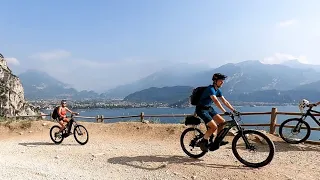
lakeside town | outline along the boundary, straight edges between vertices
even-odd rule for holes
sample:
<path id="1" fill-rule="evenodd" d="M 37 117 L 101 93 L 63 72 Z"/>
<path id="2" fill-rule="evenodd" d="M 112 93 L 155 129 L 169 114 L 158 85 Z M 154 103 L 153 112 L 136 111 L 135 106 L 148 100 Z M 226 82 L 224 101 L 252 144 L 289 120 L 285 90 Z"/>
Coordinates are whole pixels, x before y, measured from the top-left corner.
<path id="1" fill-rule="evenodd" d="M 107 109 L 124 108 L 186 108 L 191 107 L 193 106 L 188 103 L 172 104 L 160 102 L 154 102 L 150 103 L 144 102 L 136 103 L 138 102 L 131 102 L 120 99 L 112 99 L 108 100 L 100 99 L 102 100 L 95 99 L 91 99 L 89 100 L 68 100 L 68 105 L 70 108 L 77 109 L 90 109 L 103 108 Z M 39 109 L 44 110 L 52 110 L 57 106 L 60 104 L 60 100 L 56 99 L 49 99 L 47 100 L 33 100 L 27 101 L 31 104 Z M 294 103 L 280 103 L 272 102 L 274 103 L 260 102 L 230 102 L 235 106 L 252 106 L 250 107 L 259 106 L 283 106 L 294 105 Z"/>

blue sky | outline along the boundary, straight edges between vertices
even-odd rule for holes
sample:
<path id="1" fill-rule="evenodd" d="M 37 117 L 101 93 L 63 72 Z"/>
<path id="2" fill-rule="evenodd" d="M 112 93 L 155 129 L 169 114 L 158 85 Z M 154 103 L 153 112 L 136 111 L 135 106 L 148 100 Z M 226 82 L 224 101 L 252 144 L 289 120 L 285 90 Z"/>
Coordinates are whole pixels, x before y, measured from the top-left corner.
<path id="1" fill-rule="evenodd" d="M 75 87 L 80 90 L 85 89 L 103 91 L 121 84 L 125 84 L 146 76 L 164 67 L 180 63 L 210 67 L 216 67 L 226 63 L 234 63 L 246 60 L 260 60 L 266 63 L 278 63 L 286 60 L 297 59 L 302 62 L 314 64 L 320 64 L 320 56 L 316 49 L 320 46 L 320 14 L 319 9 L 320 1 L 314 0 L 303 1 L 289 0 L 276 1 L 272 0 L 265 1 L 247 0 L 226 0 L 222 1 L 208 0 L 197 1 L 187 0 L 138 0 L 88 1 L 63 0 L 49 1 L 36 0 L 28 1 L 7 0 L 1 1 L 0 32 L 1 52 L 7 59 L 10 68 L 17 74 L 29 69 L 36 69 L 45 71 L 56 78 Z"/>

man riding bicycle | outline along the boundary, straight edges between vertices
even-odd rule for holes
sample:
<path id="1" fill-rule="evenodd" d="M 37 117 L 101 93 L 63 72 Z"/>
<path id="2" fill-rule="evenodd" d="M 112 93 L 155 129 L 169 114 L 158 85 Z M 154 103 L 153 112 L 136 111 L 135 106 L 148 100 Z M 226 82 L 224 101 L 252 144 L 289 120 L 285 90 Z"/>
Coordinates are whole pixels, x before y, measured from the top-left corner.
<path id="1" fill-rule="evenodd" d="M 223 123 L 225 122 L 224 118 L 217 113 L 212 107 L 211 104 L 214 102 L 217 107 L 226 115 L 229 115 L 230 113 L 226 111 L 219 101 L 217 97 L 222 101 L 225 106 L 235 113 L 238 113 L 233 107 L 224 97 L 222 94 L 221 90 L 219 89 L 222 85 L 227 77 L 227 76 L 224 75 L 220 73 L 215 73 L 212 78 L 213 84 L 207 87 L 204 91 L 200 98 L 200 100 L 199 105 L 196 106 L 195 111 L 196 115 L 200 117 L 205 123 L 208 127 L 208 129 L 204 135 L 204 136 L 198 144 L 200 147 L 202 151 L 208 151 L 208 141 L 209 137 L 213 134 L 217 135 L 224 127 Z M 218 146 L 225 145 L 229 143 L 226 141 L 222 141 Z M 218 130 L 218 132 L 215 131 Z M 218 124 L 219 126 L 216 125 Z"/>

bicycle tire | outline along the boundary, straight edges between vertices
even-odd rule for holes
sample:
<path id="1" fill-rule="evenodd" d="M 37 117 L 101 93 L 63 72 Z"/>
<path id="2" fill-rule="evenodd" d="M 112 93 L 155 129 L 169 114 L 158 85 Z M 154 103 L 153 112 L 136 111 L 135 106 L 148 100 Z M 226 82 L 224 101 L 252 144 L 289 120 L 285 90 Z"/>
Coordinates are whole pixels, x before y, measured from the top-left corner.
<path id="1" fill-rule="evenodd" d="M 282 122 L 280 126 L 279 127 L 279 134 L 282 139 L 286 142 L 292 144 L 298 144 L 307 140 L 309 137 L 311 133 L 311 129 L 309 124 L 305 121 L 304 121 L 300 118 L 292 118 L 288 119 Z M 285 124 L 290 122 L 291 121 L 298 121 L 300 123 L 304 124 L 306 127 L 307 133 L 305 137 L 298 141 L 292 140 L 291 140 L 288 138 L 284 137 L 283 132 L 283 131 Z"/>
<path id="2" fill-rule="evenodd" d="M 77 142 L 81 145 L 85 145 L 88 141 L 89 139 L 89 135 L 87 129 L 82 125 L 76 125 L 74 128 L 74 137 Z M 78 133 L 77 128 L 81 129 L 79 128 L 82 127 L 85 131 L 86 136 L 87 136 L 85 141 L 83 142 L 82 142 L 77 138 L 76 134 Z"/>
<path id="3" fill-rule="evenodd" d="M 238 152 L 236 146 L 237 148 L 236 144 L 239 139 L 242 138 L 242 134 L 239 132 L 234 138 L 232 142 L 232 151 L 234 155 L 240 162 L 249 167 L 258 168 L 258 167 L 262 167 L 270 163 L 272 160 L 274 156 L 275 152 L 275 146 L 272 140 L 271 139 L 261 132 L 254 130 L 244 130 L 243 133 L 244 137 L 247 134 L 254 134 L 259 136 L 263 138 L 267 143 L 269 147 L 269 152 L 268 156 L 264 161 L 256 163 L 252 163 L 245 160 L 240 156 Z"/>
<path id="4" fill-rule="evenodd" d="M 60 131 L 60 127 L 57 125 L 55 125 L 51 127 L 50 132 L 50 137 L 52 141 L 56 144 L 60 144 L 64 139 L 63 135 L 61 136 L 61 140 L 59 141 L 55 140 L 55 139 L 52 135 L 53 130 L 54 128 L 58 128 Z"/>
<path id="5" fill-rule="evenodd" d="M 199 132 L 203 137 L 203 134 L 200 129 L 191 127 L 186 129 L 185 129 L 182 133 L 180 137 L 180 144 L 182 148 L 183 151 L 189 156 L 193 158 L 199 158 L 205 155 L 208 152 L 203 151 L 199 154 L 195 155 L 189 152 L 184 145 L 184 138 L 186 134 L 190 131 L 195 131 L 195 130 Z"/>

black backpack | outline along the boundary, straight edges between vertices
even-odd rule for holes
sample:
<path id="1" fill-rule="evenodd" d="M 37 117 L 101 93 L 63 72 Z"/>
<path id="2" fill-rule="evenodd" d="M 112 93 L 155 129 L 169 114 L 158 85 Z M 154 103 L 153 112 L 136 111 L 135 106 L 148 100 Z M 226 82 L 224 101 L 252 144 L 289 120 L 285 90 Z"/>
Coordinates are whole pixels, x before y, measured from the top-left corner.
<path id="1" fill-rule="evenodd" d="M 56 106 L 58 107 L 55 107 L 51 116 L 53 119 L 57 119 L 59 117 L 58 110 L 60 106 Z"/>
<path id="2" fill-rule="evenodd" d="M 200 100 L 201 96 L 206 88 L 208 88 L 208 86 L 201 86 L 199 87 L 198 87 L 194 89 L 193 89 L 192 93 L 190 97 L 190 101 L 191 105 L 196 105 L 194 106 L 198 105 L 198 104 Z"/>

